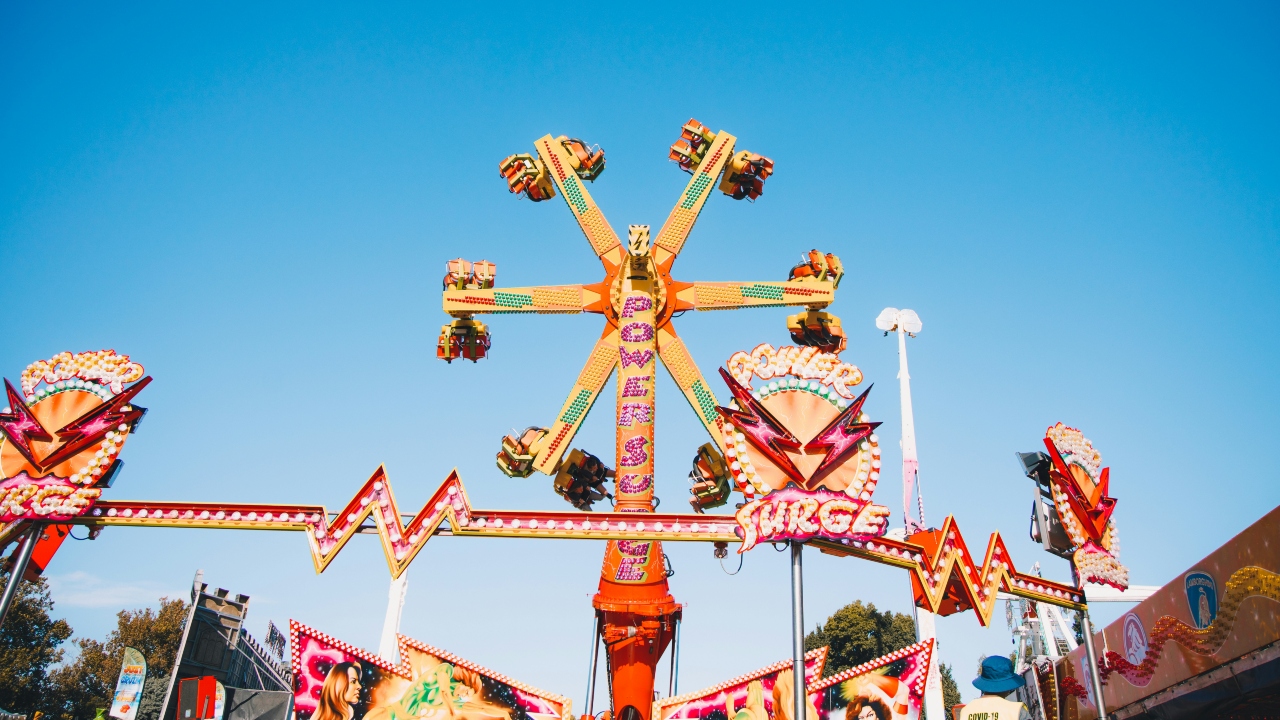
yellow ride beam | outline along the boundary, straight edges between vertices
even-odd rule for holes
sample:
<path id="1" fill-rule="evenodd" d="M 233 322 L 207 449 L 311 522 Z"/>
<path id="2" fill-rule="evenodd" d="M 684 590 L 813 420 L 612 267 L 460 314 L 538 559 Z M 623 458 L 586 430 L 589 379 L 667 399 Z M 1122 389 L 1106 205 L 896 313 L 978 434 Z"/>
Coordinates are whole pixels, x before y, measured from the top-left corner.
<path id="1" fill-rule="evenodd" d="M 621 258 L 620 240 L 582 182 L 575 173 L 569 152 L 549 134 L 534 143 L 539 156 L 597 256 L 604 258 L 608 255 L 615 265 Z"/>
<path id="2" fill-rule="evenodd" d="M 670 257 L 679 254 L 708 198 L 718 188 L 718 180 L 733 152 L 736 138 L 722 130 L 718 134 L 659 232 L 654 244 L 654 258 L 657 263 L 662 264 Z"/>
<path id="3" fill-rule="evenodd" d="M 576 381 L 556 420 L 547 434 L 534 449 L 537 455 L 532 466 L 539 471 L 553 476 L 557 471 L 560 461 L 612 373 L 619 360 L 619 331 L 612 329 L 597 342 Z"/>
<path id="4" fill-rule="evenodd" d="M 599 294 L 587 289 L 582 285 L 548 286 L 477 289 L 447 289 L 443 291 L 443 308 L 445 312 L 456 317 L 463 317 L 478 314 L 526 313 L 551 314 L 575 314 L 587 311 L 589 306 L 601 300 Z"/>
<path id="5" fill-rule="evenodd" d="M 786 306 L 806 306 L 817 309 L 825 307 L 834 301 L 835 287 L 833 282 L 807 279 L 782 282 L 696 282 L 690 287 L 681 290 L 677 295 L 678 307 L 691 307 L 700 311 L 737 309 L 751 307 Z"/>
<path id="6" fill-rule="evenodd" d="M 725 448 L 721 434 L 720 426 L 722 421 L 716 409 L 718 403 L 709 383 L 704 378 L 684 343 L 673 331 L 670 325 L 658 330 L 659 357 L 673 379 L 680 388 L 689 404 L 722 452 Z"/>

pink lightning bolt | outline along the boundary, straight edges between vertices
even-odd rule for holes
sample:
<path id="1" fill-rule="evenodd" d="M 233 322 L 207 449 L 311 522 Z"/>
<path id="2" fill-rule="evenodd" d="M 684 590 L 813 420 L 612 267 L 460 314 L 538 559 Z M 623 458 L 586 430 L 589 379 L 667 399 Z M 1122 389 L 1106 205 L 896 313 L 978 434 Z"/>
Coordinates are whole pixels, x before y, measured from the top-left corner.
<path id="1" fill-rule="evenodd" d="M 750 389 L 739 383 L 725 369 L 720 368 L 719 372 L 742 410 L 733 410 L 723 407 L 717 408 L 724 419 L 742 432 L 751 444 L 763 453 L 789 476 L 802 486 L 806 479 L 783 449 L 798 450 L 802 445 L 798 439 L 778 422 L 751 394 Z"/>
<path id="2" fill-rule="evenodd" d="M 145 414 L 146 410 L 128 404 L 152 379 L 149 375 L 106 402 L 92 409 L 56 432 L 57 436 L 63 444 L 36 466 L 42 471 L 73 457 L 101 440 L 107 432 L 122 424 L 133 424 Z"/>
<path id="3" fill-rule="evenodd" d="M 848 456 L 857 450 L 857 444 L 869 436 L 881 423 L 869 423 L 857 422 L 862 407 L 871 389 L 871 385 L 843 411 L 807 445 L 814 448 L 827 448 L 827 454 L 813 474 L 815 480 L 842 464 Z"/>
<path id="4" fill-rule="evenodd" d="M 23 398 L 6 378 L 5 387 L 11 413 L 0 413 L 0 429 L 24 458 L 34 466 L 40 468 L 40 464 L 36 461 L 30 444 L 32 440 L 47 442 L 54 440 L 28 408 Z"/>

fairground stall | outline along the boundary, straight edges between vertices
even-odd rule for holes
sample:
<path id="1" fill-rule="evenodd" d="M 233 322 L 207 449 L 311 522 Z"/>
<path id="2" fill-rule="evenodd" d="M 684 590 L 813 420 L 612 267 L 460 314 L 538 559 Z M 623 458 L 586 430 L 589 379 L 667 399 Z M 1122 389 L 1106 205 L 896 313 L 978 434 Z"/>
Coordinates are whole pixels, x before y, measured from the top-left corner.
<path id="1" fill-rule="evenodd" d="M 1280 508 L 1276 508 L 1212 553 L 1183 572 L 1096 635 L 1093 643 L 1101 650 L 1099 663 L 1105 711 L 1118 720 L 1146 720 L 1280 718 L 1280 620 L 1276 612 L 1280 596 Z M 1055 673 L 1063 693 L 1060 704 L 1063 718 L 1090 718 L 1098 716 L 1098 702 L 1084 648 L 1080 646 L 1050 668 L 1039 670 Z"/>

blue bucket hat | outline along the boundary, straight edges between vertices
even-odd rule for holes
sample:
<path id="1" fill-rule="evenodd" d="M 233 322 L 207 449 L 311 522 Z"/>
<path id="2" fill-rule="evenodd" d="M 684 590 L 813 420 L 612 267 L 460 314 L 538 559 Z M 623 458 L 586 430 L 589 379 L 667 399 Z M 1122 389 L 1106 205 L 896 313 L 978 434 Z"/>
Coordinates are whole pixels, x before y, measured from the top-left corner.
<path id="1" fill-rule="evenodd" d="M 976 688 L 985 693 L 1005 694 L 1025 685 L 1025 680 L 1022 676 L 1015 674 L 1013 665 L 1009 658 L 1002 656 L 993 656 L 983 659 L 981 666 L 981 675 L 971 682 Z"/>

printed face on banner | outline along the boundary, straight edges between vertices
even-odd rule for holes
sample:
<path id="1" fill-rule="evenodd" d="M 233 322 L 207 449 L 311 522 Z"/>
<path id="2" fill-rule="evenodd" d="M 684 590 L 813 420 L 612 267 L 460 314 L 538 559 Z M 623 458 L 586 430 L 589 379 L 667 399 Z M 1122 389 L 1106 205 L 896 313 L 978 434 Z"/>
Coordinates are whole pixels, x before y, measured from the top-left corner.
<path id="1" fill-rule="evenodd" d="M 400 720 L 411 718 L 426 720 L 559 720 L 568 710 L 567 699 L 524 686 L 486 669 L 402 636 L 401 650 L 402 664 L 395 667 L 380 658 L 295 624 L 293 664 L 297 720 Z"/>
<path id="2" fill-rule="evenodd" d="M 658 701 L 654 713 L 656 720 L 794 720 L 793 670 L 791 661 L 783 661 L 704 690 Z M 805 657 L 805 679 L 810 683 L 821 675 L 827 652 L 827 647 L 808 652 Z M 810 706 L 808 720 L 816 720 L 816 709 Z"/>
<path id="3" fill-rule="evenodd" d="M 810 685 L 810 701 L 817 709 L 817 720 L 918 720 L 922 706 L 924 685 L 932 652 L 932 641 L 925 641 Z"/>

